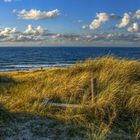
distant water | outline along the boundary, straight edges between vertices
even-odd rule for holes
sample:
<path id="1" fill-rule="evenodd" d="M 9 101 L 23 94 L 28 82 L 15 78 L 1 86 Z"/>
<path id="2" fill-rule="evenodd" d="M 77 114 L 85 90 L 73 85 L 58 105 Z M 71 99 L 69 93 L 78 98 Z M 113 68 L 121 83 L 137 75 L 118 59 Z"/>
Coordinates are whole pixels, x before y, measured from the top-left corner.
<path id="1" fill-rule="evenodd" d="M 74 64 L 77 61 L 82 61 L 89 58 L 93 58 L 102 56 L 107 55 L 112 55 L 123 58 L 140 60 L 140 48 L 131 47 L 0 47 L 0 71 L 19 71 L 23 70 L 40 69 L 41 67 L 45 68 L 54 67 L 63 67 Z"/>

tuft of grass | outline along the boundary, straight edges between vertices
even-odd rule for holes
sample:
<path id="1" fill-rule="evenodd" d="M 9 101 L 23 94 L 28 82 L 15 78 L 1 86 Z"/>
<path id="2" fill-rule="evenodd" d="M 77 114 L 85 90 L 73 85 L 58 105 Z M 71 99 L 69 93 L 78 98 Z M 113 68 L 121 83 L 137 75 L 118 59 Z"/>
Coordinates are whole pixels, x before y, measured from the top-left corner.
<path id="1" fill-rule="evenodd" d="M 0 73 L 0 103 L 11 112 L 25 112 L 44 116 L 48 116 L 66 122 L 70 122 L 83 128 L 87 130 L 90 139 L 114 139 L 114 137 L 117 139 L 140 139 L 140 122 L 139 118 L 140 110 L 140 61 L 121 59 L 110 56 L 98 58 L 91 60 L 87 60 L 83 63 L 78 63 L 73 66 L 66 68 L 53 68 L 46 70 L 40 71 L 26 72 L 22 72 Z M 66 109 L 55 108 L 50 106 L 46 106 L 43 101 L 48 98 L 53 102 L 62 103 L 71 103 L 84 105 L 79 109 Z M 98 94 L 95 98 L 93 103 L 91 100 L 91 95 L 90 82 L 93 77 L 97 78 L 98 86 Z M 85 105 L 89 105 L 89 109 L 83 106 Z M 74 132 L 70 130 L 72 136 Z M 17 82 L 14 84 L 13 84 L 15 80 Z"/>

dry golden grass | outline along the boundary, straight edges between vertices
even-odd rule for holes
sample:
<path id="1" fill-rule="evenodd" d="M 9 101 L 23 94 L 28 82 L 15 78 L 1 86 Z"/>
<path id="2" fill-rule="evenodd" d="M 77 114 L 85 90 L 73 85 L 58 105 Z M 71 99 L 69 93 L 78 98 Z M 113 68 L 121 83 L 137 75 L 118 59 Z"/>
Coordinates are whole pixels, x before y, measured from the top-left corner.
<path id="1" fill-rule="evenodd" d="M 99 140 L 108 139 L 139 139 L 140 137 L 140 80 L 140 62 L 132 60 L 124 60 L 112 57 L 105 57 L 92 60 L 88 60 L 83 63 L 79 63 L 71 67 L 65 68 L 57 68 L 39 71 L 27 72 L 22 72 L 0 73 L 0 103 L 7 109 L 11 112 L 24 112 L 46 116 L 52 117 L 58 119 L 65 121 L 70 122 L 83 127 L 89 132 L 89 139 Z M 55 102 L 66 103 L 82 104 L 84 108 L 78 109 L 62 109 L 51 107 L 45 106 L 42 101 L 47 98 Z M 91 100 L 90 81 L 92 77 L 96 77 L 98 82 L 98 94 L 92 104 Z M 84 105 L 89 105 L 91 108 L 85 108 Z"/>

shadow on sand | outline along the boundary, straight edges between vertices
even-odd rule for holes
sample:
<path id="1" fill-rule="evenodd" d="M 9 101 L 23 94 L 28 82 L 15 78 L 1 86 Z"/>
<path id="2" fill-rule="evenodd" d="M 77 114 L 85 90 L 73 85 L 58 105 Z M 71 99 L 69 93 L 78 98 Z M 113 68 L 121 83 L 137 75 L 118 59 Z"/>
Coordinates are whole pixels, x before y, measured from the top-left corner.
<path id="1" fill-rule="evenodd" d="M 27 113 L 19 112 L 21 113 L 11 113 L 1 105 L 0 106 L 0 140 L 33 140 L 31 139 L 40 140 L 63 140 L 61 139 L 68 140 L 84 140 L 86 136 L 86 135 L 85 131 L 73 125 L 67 124 L 63 122 L 53 119 L 48 118 L 46 117 L 42 117 L 40 116 Z"/>

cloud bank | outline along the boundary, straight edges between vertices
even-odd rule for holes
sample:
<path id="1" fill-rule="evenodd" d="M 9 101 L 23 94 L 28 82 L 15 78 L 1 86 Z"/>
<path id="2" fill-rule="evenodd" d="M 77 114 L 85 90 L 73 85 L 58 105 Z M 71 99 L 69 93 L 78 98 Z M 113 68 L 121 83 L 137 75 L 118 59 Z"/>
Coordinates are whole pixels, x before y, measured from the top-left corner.
<path id="1" fill-rule="evenodd" d="M 44 45 L 42 46 L 53 45 L 57 46 L 60 45 L 73 45 L 71 44 L 78 45 L 88 45 L 93 46 L 97 44 L 119 44 L 126 43 L 133 44 L 137 44 L 137 46 L 140 42 L 140 33 L 130 33 L 126 34 L 122 33 L 100 33 L 92 34 L 94 33 L 88 34 L 70 34 L 66 33 L 64 34 L 56 33 L 52 33 L 48 30 L 40 26 L 34 27 L 32 25 L 28 25 L 24 31 L 19 31 L 15 28 L 11 28 L 7 27 L 2 29 L 0 29 L 0 42 L 1 44 L 7 42 L 18 44 L 18 43 L 27 44 L 29 45 L 30 43 L 33 45 Z M 137 30 L 137 23 L 134 23 L 130 30 L 130 32 L 133 32 L 133 30 Z"/>

